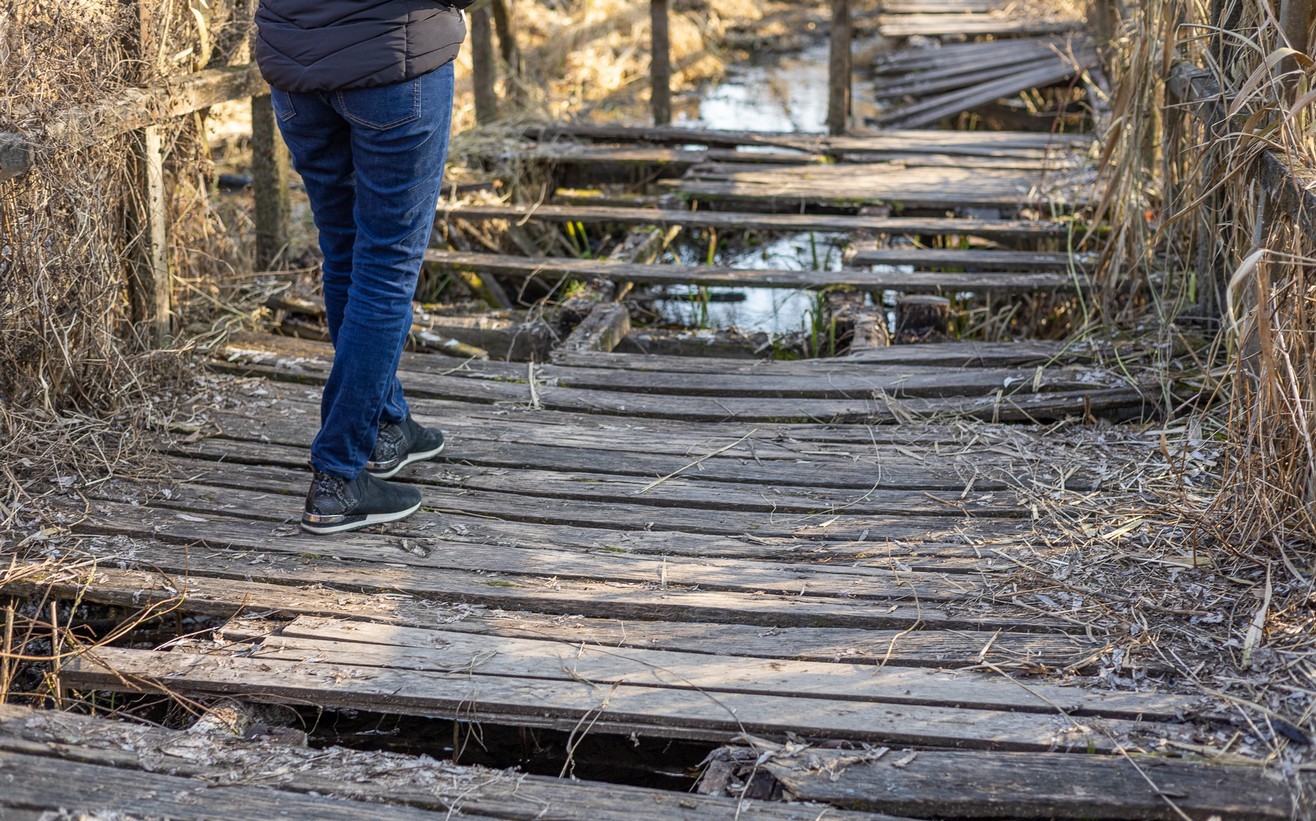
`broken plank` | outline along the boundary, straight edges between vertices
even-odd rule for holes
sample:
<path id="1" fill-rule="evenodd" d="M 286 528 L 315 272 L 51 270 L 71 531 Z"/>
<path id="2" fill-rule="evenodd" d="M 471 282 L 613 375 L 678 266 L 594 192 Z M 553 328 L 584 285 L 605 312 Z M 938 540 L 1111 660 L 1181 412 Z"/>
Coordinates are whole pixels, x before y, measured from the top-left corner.
<path id="1" fill-rule="evenodd" d="M 698 691 L 515 678 L 482 677 L 474 681 L 469 675 L 185 654 L 101 647 L 94 655 L 73 659 L 63 673 L 69 687 L 126 692 L 160 692 L 164 681 L 171 692 L 233 696 L 383 712 L 544 727 L 570 731 L 587 720 L 596 732 L 614 732 L 720 741 L 748 733 L 767 738 L 784 738 L 788 732 L 812 739 L 837 739 L 893 745 L 911 744 L 1040 752 L 1069 749 L 1085 752 L 1113 749 L 1115 738 L 1128 735 L 1130 747 L 1151 733 L 1172 738 L 1190 735 L 1173 725 L 1117 719 L 1090 722 L 1043 715 L 759 695 L 724 693 L 714 697 Z"/>
<path id="2" fill-rule="evenodd" d="M 635 649 L 627 650 L 569 642 L 502 639 L 496 642 L 464 634 L 303 616 L 262 642 L 249 657 L 447 672 L 469 671 L 472 675 L 526 677 L 698 690 L 995 710 L 1175 721 L 1197 709 L 1199 700 L 1167 694 L 1106 692 L 1034 682 L 1017 681 L 995 673 L 892 669 L 841 663 L 748 660 L 743 658 Z"/>
<path id="3" fill-rule="evenodd" d="M 1070 18 L 1031 18 L 1018 14 L 1004 14 L 951 13 L 947 14 L 882 14 L 876 20 L 881 35 L 888 38 L 933 37 L 952 35 L 1008 37 L 1020 37 L 1057 34 L 1075 30 L 1082 26 L 1082 20 Z"/>
<path id="4" fill-rule="evenodd" d="M 47 595 L 137 609 L 154 604 L 168 604 L 172 611 L 241 619 L 255 614 L 288 618 L 310 615 L 520 638 L 547 638 L 621 647 L 639 647 L 725 655 L 927 667 L 972 666 L 986 660 L 1005 668 L 1030 670 L 1041 664 L 1084 667 L 1096 660 L 1105 646 L 1082 635 L 967 629 L 946 632 L 904 625 L 882 628 L 862 627 L 776 626 L 768 628 L 747 624 L 693 623 L 665 620 L 655 614 L 639 619 L 595 618 L 580 614 L 560 615 L 514 610 L 493 610 L 457 602 L 421 601 L 406 596 L 357 592 L 314 585 L 298 587 L 248 579 L 117 568 L 86 559 L 59 567 L 29 565 L 2 587 L 5 593 L 30 596 Z"/>
<path id="5" fill-rule="evenodd" d="M 857 266 L 878 265 L 894 266 L 911 265 L 926 269 L 952 268 L 973 271 L 1046 271 L 1056 273 L 1067 273 L 1074 269 L 1085 269 L 1095 261 L 1090 255 L 1080 254 L 982 249 L 955 249 L 921 248 L 907 246 L 891 248 L 862 243 L 855 247 L 847 259 L 848 264 Z"/>
<path id="6" fill-rule="evenodd" d="M 234 816 L 239 806 L 243 817 L 267 819 L 319 819 L 326 821 L 434 821 L 432 811 L 281 791 L 262 786 L 242 785 L 217 786 L 204 780 L 61 760 L 53 757 L 0 752 L 0 808 L 7 819 L 11 810 L 42 810 L 41 818 L 90 817 L 195 819 L 201 821 Z M 475 813 L 472 818 L 489 818 Z"/>
<path id="7" fill-rule="evenodd" d="M 622 264 L 599 260 L 542 257 L 532 258 L 502 255 L 429 251 L 426 257 L 429 264 L 447 270 L 480 270 L 509 277 L 562 279 L 570 277 L 592 279 L 615 279 L 645 284 L 738 287 L 758 287 L 815 290 L 846 286 L 868 291 L 936 291 L 947 290 L 1013 292 L 1070 290 L 1076 285 L 1070 276 L 1047 273 L 959 273 L 845 270 L 837 272 L 772 269 L 742 269 L 708 266 Z"/>
<path id="8" fill-rule="evenodd" d="M 1219 818 L 1252 821 L 1291 819 L 1291 798 L 1276 776 L 1259 767 L 1233 767 L 1147 756 L 1073 756 L 1061 754 L 973 753 L 922 751 L 915 755 L 889 754 L 875 760 L 855 761 L 853 753 L 813 749 L 794 757 L 771 757 L 764 765 L 795 799 L 826 802 L 835 806 L 940 818 L 1081 819 L 1103 818 L 1148 821 L 1176 816 L 1174 808 L 1193 819 Z"/>
<path id="9" fill-rule="evenodd" d="M 954 600 L 982 593 L 982 585 L 975 578 L 914 571 L 895 572 L 869 567 L 813 567 L 809 565 L 693 557 L 654 557 L 612 552 L 589 552 L 558 548 L 485 546 L 416 535 L 417 541 L 402 545 L 395 536 L 366 532 L 338 541 L 299 534 L 270 540 L 266 523 L 214 515 L 179 517 L 176 510 L 141 506 L 138 518 L 127 518 L 128 506 L 99 502 L 83 530 L 119 534 L 249 553 L 324 555 L 371 565 L 413 568 L 417 581 L 433 571 L 457 571 L 587 581 L 610 581 L 723 591 L 774 592 L 855 598 L 884 598 L 914 596 L 931 601 Z"/>
<path id="10" fill-rule="evenodd" d="M 155 772 L 193 779 L 194 791 L 258 780 L 281 792 L 372 802 L 366 808 L 381 813 L 399 805 L 430 811 L 424 817 L 435 818 L 434 811 L 449 812 L 462 818 L 486 816 L 527 821 L 545 818 L 589 818 L 604 821 L 702 821 L 706 819 L 777 821 L 816 821 L 821 808 L 777 802 L 746 801 L 572 779 L 564 779 L 479 767 L 465 767 L 428 757 L 330 747 L 297 747 L 234 736 L 204 736 L 100 718 L 0 705 L 0 750 L 45 758 L 58 758 L 104 768 L 104 778 L 114 778 L 118 770 L 134 771 L 149 766 Z M 828 809 L 826 818 L 872 821 L 896 821 L 887 816 Z M 206 801 L 207 791 L 191 797 L 214 819 L 233 809 Z M 226 800 L 232 794 L 216 793 L 217 800 Z"/>
<path id="11" fill-rule="evenodd" d="M 990 220 L 963 218 L 938 218 L 882 217 L 814 214 L 769 214 L 617 207 L 545 205 L 533 206 L 500 206 L 458 205 L 441 210 L 439 214 L 466 220 L 505 220 L 518 222 L 531 219 L 545 222 L 636 225 L 678 225 L 693 228 L 794 232 L 811 231 L 846 233 L 868 232 L 886 234 L 952 236 L 972 236 L 990 239 L 1032 239 L 1063 238 L 1070 230 L 1066 223 L 1037 220 Z"/>
<path id="12" fill-rule="evenodd" d="M 734 203 L 748 202 L 777 203 L 779 207 L 825 207 L 858 210 L 870 205 L 943 211 L 976 208 L 996 208 L 1015 211 L 1047 202 L 1063 210 L 1083 207 L 1092 201 L 1093 194 L 1069 181 L 1051 180 L 1041 171 L 958 168 L 953 166 L 934 168 L 906 168 L 878 163 L 855 163 L 812 166 L 785 166 L 748 171 L 729 169 L 719 174 L 705 174 L 702 168 L 695 169 L 674 186 L 679 195 L 690 200 L 719 200 Z"/>

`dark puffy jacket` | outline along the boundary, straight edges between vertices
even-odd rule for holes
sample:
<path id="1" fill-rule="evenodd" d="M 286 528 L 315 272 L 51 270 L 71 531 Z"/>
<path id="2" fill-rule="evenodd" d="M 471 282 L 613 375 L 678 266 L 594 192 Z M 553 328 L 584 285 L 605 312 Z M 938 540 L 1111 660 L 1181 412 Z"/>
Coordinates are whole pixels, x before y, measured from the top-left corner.
<path id="1" fill-rule="evenodd" d="M 271 86 L 290 92 L 329 91 L 387 85 L 419 77 L 454 60 L 465 37 L 465 24 L 460 10 L 472 4 L 475 0 L 261 0 L 256 15 L 258 30 L 256 54 L 262 73 Z"/>

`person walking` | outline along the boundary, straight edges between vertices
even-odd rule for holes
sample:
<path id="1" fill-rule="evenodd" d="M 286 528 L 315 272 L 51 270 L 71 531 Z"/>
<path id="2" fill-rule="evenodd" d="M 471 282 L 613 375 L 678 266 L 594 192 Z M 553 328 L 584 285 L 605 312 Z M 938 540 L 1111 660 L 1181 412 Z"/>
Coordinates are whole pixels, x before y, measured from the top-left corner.
<path id="1" fill-rule="evenodd" d="M 329 335 L 336 354 L 321 401 L 321 428 L 310 449 L 313 475 L 300 525 L 312 533 L 337 533 L 405 518 L 420 509 L 421 495 L 416 488 L 386 481 L 408 464 L 437 456 L 444 447 L 443 433 L 413 420 L 396 372 L 412 323 L 412 302 L 424 253 L 432 231 L 448 147 L 454 96 L 453 63 L 466 36 L 462 10 L 475 0 L 261 0 L 256 13 L 258 64 L 271 89 L 276 120 L 309 196 L 323 254 L 322 277 Z"/>

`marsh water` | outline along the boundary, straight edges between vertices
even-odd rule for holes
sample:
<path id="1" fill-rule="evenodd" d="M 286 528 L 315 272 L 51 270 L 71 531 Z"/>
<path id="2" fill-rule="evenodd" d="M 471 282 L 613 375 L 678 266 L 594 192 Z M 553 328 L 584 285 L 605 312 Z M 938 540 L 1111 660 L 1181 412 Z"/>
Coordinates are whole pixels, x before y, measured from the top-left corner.
<path id="1" fill-rule="evenodd" d="M 716 129 L 767 132 L 826 132 L 829 45 L 822 41 L 798 53 L 772 55 L 731 67 L 723 80 L 699 92 L 697 102 L 686 107 L 677 124 Z M 808 330 L 816 301 L 810 292 L 763 288 L 677 288 L 666 291 L 654 305 L 665 320 L 677 325 L 786 335 Z M 842 267 L 846 238 L 839 234 L 807 233 L 786 235 L 770 234 L 721 242 L 712 255 L 714 264 L 744 269 L 775 269 L 835 271 Z M 685 241 L 680 250 L 683 263 L 709 263 L 709 246 L 718 242 L 706 235 Z M 855 73 L 853 94 L 857 114 L 863 114 L 866 102 L 874 99 L 872 80 L 864 73 Z"/>

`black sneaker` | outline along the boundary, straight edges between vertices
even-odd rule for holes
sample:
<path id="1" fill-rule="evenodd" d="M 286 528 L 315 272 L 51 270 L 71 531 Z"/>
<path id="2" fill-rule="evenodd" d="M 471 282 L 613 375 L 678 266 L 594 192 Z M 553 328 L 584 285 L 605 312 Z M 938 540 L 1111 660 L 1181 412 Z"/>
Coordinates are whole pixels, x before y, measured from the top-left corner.
<path id="1" fill-rule="evenodd" d="M 416 488 L 383 481 L 365 472 L 353 480 L 346 480 L 316 471 L 307 498 L 301 524 L 304 530 L 317 534 L 333 534 L 399 520 L 416 512 L 421 505 L 422 495 Z"/>
<path id="2" fill-rule="evenodd" d="M 376 444 L 366 469 L 377 478 L 386 479 L 393 477 L 404 467 L 415 462 L 430 459 L 439 454 L 444 448 L 444 435 L 436 428 L 426 428 L 417 423 L 409 415 L 402 423 L 381 425 Z"/>

